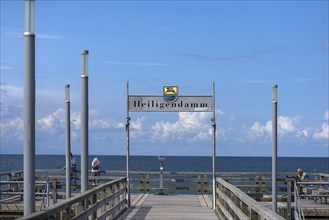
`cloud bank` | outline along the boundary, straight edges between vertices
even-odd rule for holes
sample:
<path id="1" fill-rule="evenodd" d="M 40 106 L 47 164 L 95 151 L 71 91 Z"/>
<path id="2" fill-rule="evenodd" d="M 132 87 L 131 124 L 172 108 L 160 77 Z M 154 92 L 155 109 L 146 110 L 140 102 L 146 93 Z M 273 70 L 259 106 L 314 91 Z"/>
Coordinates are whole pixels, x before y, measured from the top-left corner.
<path id="1" fill-rule="evenodd" d="M 149 120 L 147 116 L 138 117 L 130 122 L 130 137 L 133 144 L 140 145 L 155 145 L 172 146 L 165 148 L 172 152 L 175 152 L 175 146 L 191 145 L 196 146 L 202 146 L 205 144 L 211 144 L 212 138 L 211 113 L 201 112 L 179 112 L 177 117 L 169 120 Z M 255 121 L 249 125 L 242 125 L 239 129 L 231 123 L 237 123 L 235 118 L 226 113 L 220 109 L 216 110 L 217 124 L 217 138 L 221 147 L 230 146 L 240 146 L 247 153 L 253 153 L 243 148 L 246 146 L 264 146 L 271 145 L 272 133 L 272 121 L 270 120 L 263 122 L 259 121 Z M 1 149 L 2 153 L 6 153 L 11 152 L 12 145 L 19 145 L 23 146 L 23 92 L 22 87 L 2 85 L 1 92 L 1 120 L 0 124 L 1 132 Z M 89 136 L 91 152 L 109 152 L 117 154 L 124 154 L 126 130 L 125 131 L 126 122 L 104 117 L 95 109 L 89 109 Z M 278 116 L 278 130 L 279 142 L 297 146 L 304 145 L 320 146 L 328 148 L 329 134 L 329 112 L 327 109 L 323 117 L 323 122 L 315 125 L 306 127 L 302 125 L 302 118 L 299 116 Z M 37 144 L 42 146 L 42 152 L 47 152 L 47 148 L 59 149 L 56 152 L 60 154 L 65 147 L 65 111 L 62 107 L 54 108 L 56 103 L 52 103 L 50 108 L 41 108 L 43 111 L 36 114 L 36 140 Z M 72 144 L 77 151 L 80 145 L 81 125 L 81 116 L 80 112 L 73 109 L 71 112 L 71 136 Z M 57 92 L 42 90 L 38 90 L 37 95 L 40 101 L 40 106 L 48 105 L 49 95 L 56 101 L 61 94 Z M 147 150 L 145 149 L 141 154 L 148 154 Z M 64 103 L 57 103 L 60 107 Z M 52 112 L 48 109 L 57 109 Z"/>

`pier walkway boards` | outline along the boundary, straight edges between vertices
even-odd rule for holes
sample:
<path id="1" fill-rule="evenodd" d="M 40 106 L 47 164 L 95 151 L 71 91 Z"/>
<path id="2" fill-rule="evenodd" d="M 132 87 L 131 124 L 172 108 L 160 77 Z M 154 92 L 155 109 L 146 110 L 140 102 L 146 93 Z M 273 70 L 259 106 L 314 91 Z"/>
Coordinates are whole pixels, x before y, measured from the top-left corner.
<path id="1" fill-rule="evenodd" d="M 174 219 L 190 219 L 188 220 L 197 219 L 202 219 L 206 220 L 219 219 L 212 208 L 212 203 L 210 197 L 207 195 L 165 195 L 143 194 L 136 194 L 132 196 L 132 200 L 131 207 L 121 216 L 120 220 L 132 219 Z"/>

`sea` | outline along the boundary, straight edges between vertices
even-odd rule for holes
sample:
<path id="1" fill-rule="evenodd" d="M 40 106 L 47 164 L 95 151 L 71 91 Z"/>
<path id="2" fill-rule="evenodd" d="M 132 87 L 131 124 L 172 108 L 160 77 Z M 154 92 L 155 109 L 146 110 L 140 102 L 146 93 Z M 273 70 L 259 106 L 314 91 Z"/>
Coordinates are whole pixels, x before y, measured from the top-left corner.
<path id="1" fill-rule="evenodd" d="M 226 157 L 216 157 L 216 172 L 272 172 L 272 157 L 234 157 L 228 156 Z M 305 171 L 311 173 L 329 173 L 329 157 L 277 157 L 277 172 L 288 172 L 295 173 L 297 168 L 301 168 Z M 212 157 L 202 156 L 165 156 L 164 171 L 175 172 L 212 172 Z M 130 171 L 159 171 L 159 164 L 158 156 L 130 156 Z M 111 170 L 122 171 L 126 170 L 126 156 L 100 155 L 90 155 L 88 159 L 90 168 L 91 166 L 91 162 L 95 156 L 101 161 L 101 166 L 103 170 Z M 35 155 L 35 169 L 62 169 L 65 165 L 65 155 Z M 23 170 L 23 155 L 4 154 L 0 154 L 0 172 L 10 172 Z M 76 154 L 77 166 L 78 170 L 80 166 L 80 156 Z"/>

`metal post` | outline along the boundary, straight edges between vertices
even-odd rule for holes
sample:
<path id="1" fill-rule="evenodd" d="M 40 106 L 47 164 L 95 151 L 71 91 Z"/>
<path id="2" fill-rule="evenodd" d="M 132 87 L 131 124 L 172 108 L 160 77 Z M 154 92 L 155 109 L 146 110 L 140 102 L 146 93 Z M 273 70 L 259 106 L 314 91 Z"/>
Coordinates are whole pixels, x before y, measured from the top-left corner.
<path id="1" fill-rule="evenodd" d="M 165 193 L 163 187 L 163 168 L 165 159 L 164 157 L 158 156 L 158 159 L 160 163 L 160 187 L 158 195 L 165 195 Z"/>
<path id="2" fill-rule="evenodd" d="M 212 121 L 212 125 L 213 143 L 213 154 L 212 158 L 213 174 L 212 172 L 213 178 L 213 208 L 215 211 L 216 207 L 216 175 L 215 170 L 216 170 L 215 166 L 216 162 L 216 127 L 215 110 L 215 85 L 214 81 L 212 87 L 213 105 L 213 116 L 211 120 Z"/>
<path id="3" fill-rule="evenodd" d="M 70 85 L 66 84 L 68 85 L 65 85 L 65 93 L 66 113 L 66 199 L 69 199 L 71 196 L 71 169 L 70 156 L 71 152 L 70 135 Z"/>
<path id="4" fill-rule="evenodd" d="M 291 220 L 291 181 L 288 181 L 287 184 L 287 220 Z"/>
<path id="5" fill-rule="evenodd" d="M 35 212 L 35 36 L 34 32 L 35 0 L 25 0 L 24 3 L 25 15 L 24 22 L 25 20 L 24 29 L 24 215 L 28 215 Z"/>
<path id="6" fill-rule="evenodd" d="M 277 85 L 272 86 L 272 103 L 273 107 L 272 118 L 272 210 L 273 212 L 277 212 Z"/>
<path id="7" fill-rule="evenodd" d="M 48 208 L 50 204 L 49 195 L 49 182 L 48 178 L 46 182 L 47 196 L 47 206 Z"/>
<path id="8" fill-rule="evenodd" d="M 126 134 L 126 160 L 127 184 L 127 206 L 129 209 L 130 205 L 130 165 L 129 161 L 130 155 L 130 147 L 129 132 L 130 120 L 131 120 L 129 116 L 129 82 L 127 81 L 126 89 L 127 91 L 127 109 Z"/>
<path id="9" fill-rule="evenodd" d="M 81 192 L 84 192 L 88 190 L 88 56 L 89 52 L 88 50 L 84 50 L 82 51 L 81 52 L 81 84 Z"/>

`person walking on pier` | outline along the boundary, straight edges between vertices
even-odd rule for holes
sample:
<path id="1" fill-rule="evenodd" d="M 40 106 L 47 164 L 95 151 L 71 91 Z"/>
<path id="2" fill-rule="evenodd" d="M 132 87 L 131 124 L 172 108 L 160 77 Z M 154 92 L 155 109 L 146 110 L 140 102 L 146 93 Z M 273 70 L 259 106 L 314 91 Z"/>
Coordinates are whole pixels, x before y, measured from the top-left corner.
<path id="1" fill-rule="evenodd" d="M 98 158 L 94 158 L 92 162 L 92 170 L 91 170 L 93 174 L 94 177 L 99 177 L 100 175 L 101 170 L 100 169 L 101 164 L 99 159 Z M 93 185 L 95 185 L 99 183 L 99 180 L 97 179 L 93 179 Z"/>

